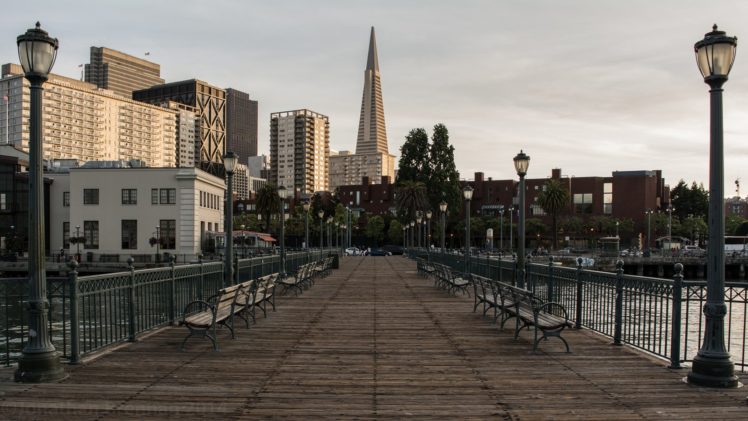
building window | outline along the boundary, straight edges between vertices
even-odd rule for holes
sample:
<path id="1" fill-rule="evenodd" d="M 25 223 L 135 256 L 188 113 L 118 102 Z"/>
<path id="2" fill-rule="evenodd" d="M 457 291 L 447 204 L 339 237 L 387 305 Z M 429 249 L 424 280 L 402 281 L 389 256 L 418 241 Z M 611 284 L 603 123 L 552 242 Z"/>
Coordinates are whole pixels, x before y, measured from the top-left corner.
<path id="1" fill-rule="evenodd" d="M 160 220 L 159 227 L 160 234 L 159 237 L 161 241 L 161 247 L 164 249 L 175 249 L 176 239 L 176 220 Z"/>
<path id="2" fill-rule="evenodd" d="M 136 205 L 137 203 L 137 189 L 122 189 L 121 192 L 122 200 L 122 204 L 125 205 Z"/>
<path id="3" fill-rule="evenodd" d="M 613 206 L 613 190 L 612 183 L 604 183 L 603 210 L 604 214 L 608 215 L 612 214 Z"/>
<path id="4" fill-rule="evenodd" d="M 7 198 L 6 193 L 0 193 L 0 210 L 4 211 L 7 210 L 8 210 Z"/>
<path id="5" fill-rule="evenodd" d="M 70 205 L 70 192 L 68 191 L 64 192 L 63 193 L 63 207 L 69 207 Z"/>
<path id="6" fill-rule="evenodd" d="M 165 189 L 160 189 L 160 204 L 176 204 L 176 189 L 172 188 L 163 188 Z"/>
<path id="7" fill-rule="evenodd" d="M 574 199 L 575 213 L 591 214 L 593 209 L 592 200 L 592 193 L 574 193 Z"/>
<path id="8" fill-rule="evenodd" d="M 122 242 L 121 249 L 137 249 L 137 220 L 121 220 L 121 234 Z"/>
<path id="9" fill-rule="evenodd" d="M 542 206 L 534 204 L 530 204 L 530 212 L 532 216 L 545 216 L 546 214 Z"/>
<path id="10" fill-rule="evenodd" d="M 65 248 L 66 249 L 70 247 L 70 222 L 63 222 L 63 230 L 62 234 L 63 242 L 63 248 Z"/>
<path id="11" fill-rule="evenodd" d="M 159 202 L 159 190 L 156 188 L 152 188 L 151 191 L 151 201 L 152 205 L 157 205 Z"/>
<path id="12" fill-rule="evenodd" d="M 84 189 L 83 193 L 84 199 L 84 205 L 98 205 L 99 203 L 99 189 Z"/>
<path id="13" fill-rule="evenodd" d="M 84 239 L 85 237 L 84 246 L 85 249 L 99 249 L 99 221 L 84 221 Z"/>

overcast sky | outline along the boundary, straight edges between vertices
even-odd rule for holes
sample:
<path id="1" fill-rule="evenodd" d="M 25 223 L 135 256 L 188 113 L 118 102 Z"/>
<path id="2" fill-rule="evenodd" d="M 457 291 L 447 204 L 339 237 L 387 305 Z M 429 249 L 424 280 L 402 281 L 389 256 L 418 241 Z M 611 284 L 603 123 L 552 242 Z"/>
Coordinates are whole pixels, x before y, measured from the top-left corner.
<path id="1" fill-rule="evenodd" d="M 218 86 L 243 90 L 259 101 L 260 153 L 268 153 L 269 113 L 305 107 L 330 116 L 332 150 L 355 149 L 370 27 L 376 26 L 389 150 L 397 155 L 409 129 L 443 123 L 448 127 L 461 177 L 471 179 L 476 170 L 496 178 L 515 178 L 512 157 L 522 149 L 532 157 L 528 177 L 548 177 L 552 168 L 561 168 L 565 176 L 605 176 L 616 170 L 662 169 L 667 182 L 674 186 L 679 179 L 708 183 L 709 92 L 696 67 L 692 46 L 715 24 L 741 40 L 748 21 L 748 1 L 631 0 L 625 1 L 416 1 L 396 0 L 358 1 L 268 1 L 184 0 L 72 1 L 15 1 L 4 6 L 0 29 L 0 61 L 18 62 L 15 38 L 40 19 L 43 28 L 61 41 L 54 73 L 80 78 L 79 64 L 89 62 L 89 46 L 104 46 L 149 59 L 161 65 L 162 77 L 168 81 L 198 78 Z M 734 194 L 733 181 L 739 176 L 746 183 L 741 195 L 748 193 L 748 60 L 739 47 L 736 62 L 725 89 L 725 115 L 726 195 Z"/>

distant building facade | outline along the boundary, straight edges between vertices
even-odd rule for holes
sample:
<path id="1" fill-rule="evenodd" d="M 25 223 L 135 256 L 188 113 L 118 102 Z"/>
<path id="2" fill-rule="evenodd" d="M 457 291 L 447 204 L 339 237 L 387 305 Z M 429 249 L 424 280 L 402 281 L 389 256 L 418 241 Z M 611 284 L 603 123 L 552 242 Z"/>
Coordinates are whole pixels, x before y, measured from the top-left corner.
<path id="1" fill-rule="evenodd" d="M 329 191 L 329 120 L 327 116 L 305 109 L 291 111 L 272 113 L 270 123 L 270 160 L 271 166 L 269 182 L 295 192 L 306 195 L 319 191 Z"/>
<path id="2" fill-rule="evenodd" d="M 163 84 L 165 80 L 160 77 L 160 65 L 119 51 L 103 47 L 90 47 L 90 63 L 85 65 L 85 81 L 93 84 L 103 89 L 107 89 L 127 98 L 132 98 L 132 92 L 138 90 L 145 89 L 155 85 Z"/>
<path id="3" fill-rule="evenodd" d="M 171 100 L 194 108 L 199 119 L 199 153 L 195 155 L 196 166 L 213 174 L 223 176 L 223 157 L 226 151 L 226 135 L 225 131 L 226 115 L 226 91 L 202 81 L 193 79 L 160 85 L 133 92 L 133 100 L 159 105 Z"/>
<path id="4" fill-rule="evenodd" d="M 270 161 L 269 156 L 265 155 L 259 155 L 257 156 L 253 156 L 248 158 L 247 163 L 250 176 L 257 178 L 262 178 L 266 179 L 269 178 L 270 168 Z"/>
<path id="5" fill-rule="evenodd" d="M 79 245 L 69 243 L 72 236 L 83 236 L 86 241 L 79 246 L 84 257 L 91 253 L 95 262 L 105 258 L 122 262 L 131 256 L 140 262 L 153 262 L 157 248 L 149 243 L 151 238 L 158 238 L 160 242 L 159 251 L 191 260 L 202 252 L 206 232 L 223 230 L 224 180 L 195 168 L 98 168 L 94 166 L 44 174 L 52 181 L 49 198 L 51 214 L 47 228 L 51 250 L 65 249 L 67 254 L 76 254 Z"/>
<path id="6" fill-rule="evenodd" d="M 358 183 L 364 176 L 375 182 L 379 182 L 383 177 L 395 178 L 395 156 L 389 154 L 384 111 L 376 40 L 374 28 L 371 27 L 370 40 L 366 68 L 364 74 L 364 83 L 356 148 L 355 154 L 345 151 L 330 157 L 330 189 L 333 190 L 340 186 Z"/>
<path id="7" fill-rule="evenodd" d="M 135 101 L 107 90 L 102 90 L 91 84 L 53 74 L 50 74 L 45 86 L 43 103 L 44 159 L 74 159 L 80 162 L 104 160 L 140 160 L 153 167 L 176 167 L 177 119 L 176 111 Z M 2 68 L 2 78 L 0 82 L 0 91 L 9 97 L 9 106 L 7 124 L 0 124 L 0 138 L 28 152 L 29 136 L 29 114 L 30 100 L 29 85 L 20 66 L 6 63 Z"/>
<path id="8" fill-rule="evenodd" d="M 258 102 L 250 99 L 249 94 L 234 89 L 228 88 L 226 91 L 226 131 L 227 149 L 236 153 L 239 157 L 239 162 L 247 163 L 249 157 L 256 156 L 258 152 Z"/>

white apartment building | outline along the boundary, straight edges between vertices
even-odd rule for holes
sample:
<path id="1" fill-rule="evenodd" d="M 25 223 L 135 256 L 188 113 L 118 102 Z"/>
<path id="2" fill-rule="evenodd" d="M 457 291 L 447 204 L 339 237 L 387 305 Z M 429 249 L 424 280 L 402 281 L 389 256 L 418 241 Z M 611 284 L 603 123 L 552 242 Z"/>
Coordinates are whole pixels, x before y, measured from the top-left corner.
<path id="1" fill-rule="evenodd" d="M 270 143 L 270 154 L 271 168 L 269 181 L 278 186 L 282 186 L 291 191 L 298 191 L 303 195 L 321 191 L 329 191 L 329 117 L 306 109 L 271 114 Z"/>
<path id="2" fill-rule="evenodd" d="M 330 189 L 333 191 L 340 186 L 361 184 L 363 177 L 368 177 L 373 183 L 379 183 L 383 176 L 388 176 L 393 181 L 395 177 L 395 163 L 396 157 L 388 153 L 379 152 L 362 154 L 353 154 L 348 151 L 340 151 L 339 153 L 330 156 Z"/>
<path id="3" fill-rule="evenodd" d="M 52 74 L 44 86 L 43 113 L 44 159 L 75 159 L 80 162 L 116 160 L 141 160 L 151 167 L 175 167 L 177 162 L 177 111 L 142 103 L 100 88 L 95 85 Z M 0 82 L 0 93 L 8 98 L 8 102 L 0 101 L 0 139 L 28 151 L 29 133 L 30 97 L 28 81 L 22 76 L 21 66 L 6 63 L 2 68 L 2 78 Z"/>
<path id="4" fill-rule="evenodd" d="M 151 245 L 150 238 L 160 239 L 159 252 L 178 256 L 179 261 L 195 259 L 201 252 L 207 231 L 223 231 L 225 181 L 196 168 L 142 168 L 73 168 L 65 172 L 50 172 L 44 176 L 53 180 L 50 190 L 50 250 L 66 249 L 66 253 L 76 254 L 79 248 L 84 260 L 88 252 L 98 255 L 116 256 L 120 262 L 131 256 L 142 262 L 153 261 L 158 247 Z M 70 237 L 85 237 L 85 242 L 79 245 L 69 243 Z"/>

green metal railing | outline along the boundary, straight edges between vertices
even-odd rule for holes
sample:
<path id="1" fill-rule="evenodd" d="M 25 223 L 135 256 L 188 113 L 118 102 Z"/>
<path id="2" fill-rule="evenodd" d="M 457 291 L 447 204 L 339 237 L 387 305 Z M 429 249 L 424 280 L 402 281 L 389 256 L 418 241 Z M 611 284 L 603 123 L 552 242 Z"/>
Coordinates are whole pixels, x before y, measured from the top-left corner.
<path id="1" fill-rule="evenodd" d="M 680 367 L 682 362 L 690 362 L 699 350 L 703 336 L 705 319 L 701 309 L 706 301 L 706 281 L 684 281 L 677 264 L 674 279 L 626 275 L 620 266 L 616 273 L 583 269 L 581 263 L 575 268 L 557 266 L 551 258 L 547 263 L 529 263 L 526 267 L 526 287 L 542 300 L 557 302 L 564 306 L 576 327 L 590 329 L 612 338 L 614 344 L 627 344 L 671 361 L 670 367 Z M 725 321 L 726 343 L 736 365 L 744 373 L 748 368 L 747 338 L 748 310 L 748 282 L 726 282 L 725 301 L 729 309 Z M 470 273 L 516 286 L 517 263 L 512 260 L 488 256 L 471 256 L 469 264 Z M 444 264 L 460 272 L 465 270 L 465 257 L 459 254 L 426 252 L 425 250 L 410 249 L 407 256 L 425 258 L 433 262 Z"/>
<path id="2" fill-rule="evenodd" d="M 78 363 L 81 357 L 111 345 L 134 340 L 140 335 L 150 330 L 178 322 L 186 305 L 193 300 L 206 299 L 214 295 L 224 284 L 223 261 L 201 262 L 194 264 L 176 266 L 173 262 L 165 267 L 137 270 L 130 265 L 129 271 L 90 276 L 79 276 L 73 268 L 67 278 L 47 278 L 47 294 L 50 305 L 48 316 L 50 336 L 58 352 L 71 363 Z M 0 279 L 0 357 L 6 366 L 15 362 L 23 348 L 27 334 L 25 302 L 28 289 L 28 279 L 24 278 Z M 241 282 L 281 271 L 281 261 L 278 255 L 235 260 L 235 280 Z M 288 253 L 286 257 L 286 272 L 291 275 L 300 266 L 311 261 L 316 261 L 333 253 L 340 253 L 336 248 Z"/>

